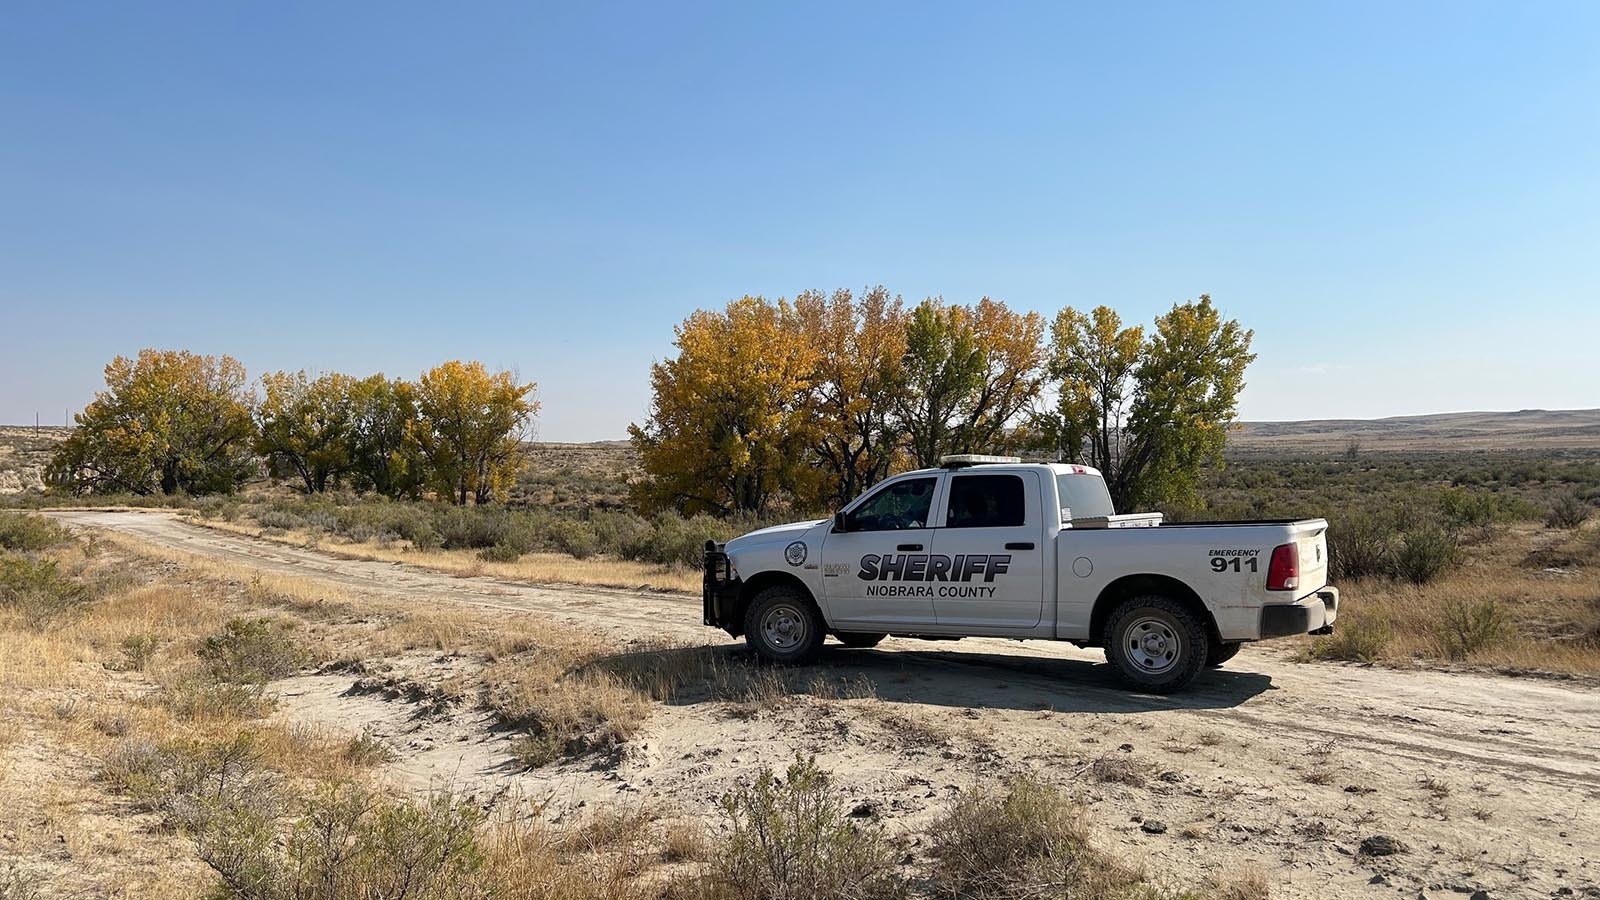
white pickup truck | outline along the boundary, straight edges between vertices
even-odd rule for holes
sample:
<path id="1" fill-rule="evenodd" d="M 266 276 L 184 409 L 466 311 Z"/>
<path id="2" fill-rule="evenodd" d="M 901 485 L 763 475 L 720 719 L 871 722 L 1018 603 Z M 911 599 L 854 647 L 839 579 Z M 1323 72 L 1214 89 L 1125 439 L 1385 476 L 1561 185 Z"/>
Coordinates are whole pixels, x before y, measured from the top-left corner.
<path id="1" fill-rule="evenodd" d="M 959 456 L 942 459 L 940 468 L 909 472 L 887 479 L 828 519 L 761 529 L 706 548 L 703 587 L 704 623 L 745 638 L 758 656 L 779 663 L 806 663 L 816 658 L 828 633 L 850 647 L 871 647 L 888 635 L 932 639 L 974 636 L 1059 640 L 1102 648 L 1122 679 L 1143 691 L 1170 692 L 1232 657 L 1244 642 L 1303 633 L 1330 633 L 1338 612 L 1339 592 L 1327 583 L 1326 520 L 1163 523 L 1161 514 L 1116 515 L 1100 471 L 1075 464 L 1026 464 L 1010 457 Z"/>

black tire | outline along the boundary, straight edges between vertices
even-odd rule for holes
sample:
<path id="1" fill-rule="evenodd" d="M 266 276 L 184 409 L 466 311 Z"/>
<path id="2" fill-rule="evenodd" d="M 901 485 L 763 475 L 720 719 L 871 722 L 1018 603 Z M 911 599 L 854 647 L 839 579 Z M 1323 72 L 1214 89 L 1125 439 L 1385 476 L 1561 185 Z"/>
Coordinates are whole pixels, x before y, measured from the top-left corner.
<path id="1" fill-rule="evenodd" d="M 852 648 L 873 648 L 888 636 L 882 633 L 840 632 L 835 634 L 841 643 Z"/>
<path id="2" fill-rule="evenodd" d="M 1152 693 L 1170 693 L 1184 688 L 1203 670 L 1210 654 L 1210 641 L 1205 624 L 1184 606 L 1163 595 L 1146 595 L 1127 600 L 1113 611 L 1106 626 L 1103 643 L 1108 661 L 1123 681 L 1140 690 Z"/>
<path id="3" fill-rule="evenodd" d="M 748 646 L 761 659 L 783 665 L 807 664 L 815 660 L 819 653 L 825 637 L 825 624 L 810 596 L 804 590 L 788 585 L 775 585 L 761 591 L 750 603 L 744 618 L 744 633 Z"/>
<path id="4" fill-rule="evenodd" d="M 1206 662 L 1206 668 L 1218 668 L 1235 656 L 1242 647 L 1243 642 L 1223 642 L 1212 646 L 1211 651 Z"/>

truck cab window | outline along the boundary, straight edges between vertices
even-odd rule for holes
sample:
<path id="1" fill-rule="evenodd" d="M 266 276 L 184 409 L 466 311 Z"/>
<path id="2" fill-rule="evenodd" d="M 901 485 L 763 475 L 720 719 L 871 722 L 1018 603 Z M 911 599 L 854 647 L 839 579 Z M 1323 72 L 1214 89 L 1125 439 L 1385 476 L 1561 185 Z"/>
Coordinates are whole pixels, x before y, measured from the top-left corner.
<path id="1" fill-rule="evenodd" d="M 1014 475 L 969 475 L 952 477 L 946 528 L 1015 527 L 1025 525 L 1025 497 L 1023 479 Z"/>
<path id="2" fill-rule="evenodd" d="M 850 513 L 849 522 L 851 531 L 881 531 L 927 528 L 931 505 L 937 478 L 929 477 L 899 481 L 880 490 Z"/>

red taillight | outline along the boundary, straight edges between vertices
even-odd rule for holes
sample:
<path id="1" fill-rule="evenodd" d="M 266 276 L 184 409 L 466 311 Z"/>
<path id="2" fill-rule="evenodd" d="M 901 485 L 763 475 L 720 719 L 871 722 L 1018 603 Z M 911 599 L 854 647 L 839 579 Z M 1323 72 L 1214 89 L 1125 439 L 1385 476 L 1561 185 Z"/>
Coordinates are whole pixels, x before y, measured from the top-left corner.
<path id="1" fill-rule="evenodd" d="M 1266 589 L 1270 591 L 1284 591 L 1297 589 L 1299 583 L 1298 574 L 1299 556 L 1297 544 L 1290 543 L 1278 546 L 1273 551 L 1269 566 Z"/>

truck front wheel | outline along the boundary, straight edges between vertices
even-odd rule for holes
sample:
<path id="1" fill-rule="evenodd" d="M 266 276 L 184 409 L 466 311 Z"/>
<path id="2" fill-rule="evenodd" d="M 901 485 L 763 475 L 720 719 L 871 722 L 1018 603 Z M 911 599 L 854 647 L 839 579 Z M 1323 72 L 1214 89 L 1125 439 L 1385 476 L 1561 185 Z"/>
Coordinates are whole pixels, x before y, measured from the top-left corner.
<path id="1" fill-rule="evenodd" d="M 745 615 L 744 632 L 749 648 L 765 661 L 787 665 L 805 664 L 816 660 L 823 642 L 825 626 L 815 606 L 802 590 L 790 585 L 776 585 L 763 590 L 751 601 Z"/>
<path id="2" fill-rule="evenodd" d="M 883 633 L 839 632 L 835 635 L 845 646 L 853 648 L 873 648 L 888 636 Z"/>
<path id="3" fill-rule="evenodd" d="M 1107 659 L 1122 679 L 1138 689 L 1154 693 L 1167 693 L 1186 687 L 1205 666 L 1210 653 L 1209 638 L 1204 624 L 1184 606 L 1162 595 L 1147 595 L 1127 600 L 1111 614 L 1103 639 Z"/>

